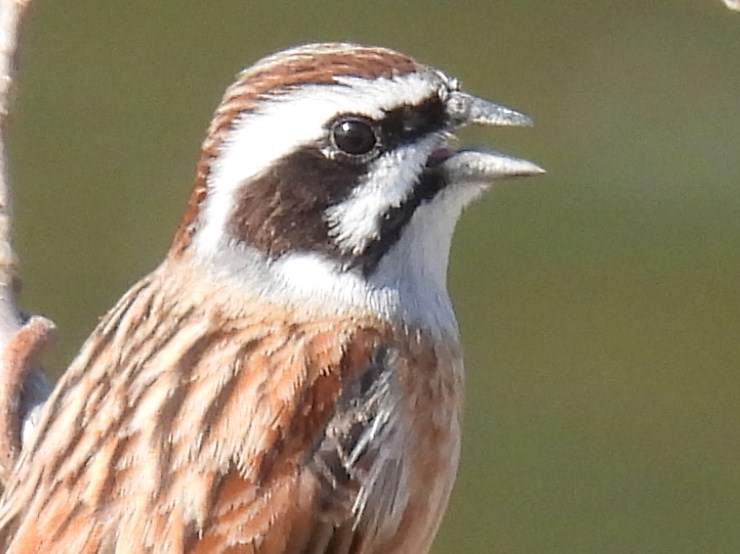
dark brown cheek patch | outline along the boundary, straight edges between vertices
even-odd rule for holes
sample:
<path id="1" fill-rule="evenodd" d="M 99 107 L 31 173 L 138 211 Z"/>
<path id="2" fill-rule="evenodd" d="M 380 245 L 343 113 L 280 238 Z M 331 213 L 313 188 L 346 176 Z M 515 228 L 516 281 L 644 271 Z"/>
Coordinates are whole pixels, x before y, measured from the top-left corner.
<path id="1" fill-rule="evenodd" d="M 343 250 L 330 235 L 325 213 L 328 208 L 345 201 L 362 178 L 365 167 L 328 160 L 317 148 L 305 148 L 283 159 L 273 169 L 257 179 L 251 180 L 242 187 L 237 205 L 229 224 L 234 237 L 260 251 L 268 258 L 274 260 L 289 252 L 311 252 L 323 255 L 337 262 L 346 270 L 357 270 L 368 276 L 376 269 L 382 258 L 397 241 L 416 210 L 422 203 L 431 200 L 446 185 L 440 175 L 433 168 L 422 174 L 408 199 L 399 206 L 391 208 L 379 217 L 379 235 L 368 242 L 361 254 L 353 254 Z"/>
<path id="2" fill-rule="evenodd" d="M 288 252 L 313 252 L 324 255 L 337 262 L 345 269 L 356 269 L 367 275 L 373 272 L 386 252 L 397 242 L 416 209 L 422 202 L 430 200 L 445 185 L 438 174 L 430 169 L 420 175 L 408 198 L 400 205 L 378 215 L 379 235 L 371 238 L 360 255 L 342 249 L 332 236 L 326 218 L 328 208 L 344 202 L 361 182 L 368 169 L 368 164 L 348 163 L 328 157 L 321 152 L 318 145 L 311 145 L 292 153 L 276 163 L 272 169 L 243 185 L 230 224 L 230 230 L 235 238 L 257 249 L 273 260 Z M 379 125 L 384 149 L 394 149 L 444 129 L 447 124 L 443 102 L 436 95 L 416 105 L 408 105 L 387 111 Z"/>
<path id="3" fill-rule="evenodd" d="M 313 251 L 335 258 L 341 258 L 341 253 L 329 234 L 329 228 L 323 216 L 327 208 L 346 199 L 358 182 L 365 170 L 364 166 L 339 163 L 324 156 L 317 147 L 306 147 L 284 158 L 262 176 L 251 180 L 242 187 L 230 224 L 230 228 L 235 237 L 264 253 L 269 259 L 275 259 L 289 251 Z"/>

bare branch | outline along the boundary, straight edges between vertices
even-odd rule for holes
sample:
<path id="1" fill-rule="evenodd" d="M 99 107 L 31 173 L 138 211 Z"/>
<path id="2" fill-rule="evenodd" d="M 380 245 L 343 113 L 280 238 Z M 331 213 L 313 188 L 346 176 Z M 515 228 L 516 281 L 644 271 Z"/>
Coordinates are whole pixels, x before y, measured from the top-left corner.
<path id="1" fill-rule="evenodd" d="M 53 323 L 37 316 L 26 322 L 17 306 L 16 291 L 18 282 L 17 271 L 17 261 L 12 238 L 12 190 L 9 177 L 6 142 L 10 105 L 12 100 L 18 38 L 21 22 L 31 0 L 0 0 L 0 354 L 0 479 L 5 480 L 20 453 L 22 428 L 25 424 L 24 420 L 31 421 L 34 408 L 40 405 L 49 394 L 50 388 L 42 372 L 34 366 L 34 359 L 42 348 L 53 338 L 55 329 Z"/>
<path id="2" fill-rule="evenodd" d="M 15 65 L 17 38 L 21 18 L 28 4 L 28 1 L 4 0 L 0 4 L 0 349 L 20 326 L 21 322 L 15 302 L 14 294 L 16 258 L 12 242 L 12 209 L 11 190 L 8 173 L 5 135 L 8 124 L 8 118 Z"/>

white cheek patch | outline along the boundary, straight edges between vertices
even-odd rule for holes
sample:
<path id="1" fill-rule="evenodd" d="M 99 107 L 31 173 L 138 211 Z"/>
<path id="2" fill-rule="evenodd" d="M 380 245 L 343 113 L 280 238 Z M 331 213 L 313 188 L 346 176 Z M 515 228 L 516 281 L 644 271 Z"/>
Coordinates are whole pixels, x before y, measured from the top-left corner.
<path id="1" fill-rule="evenodd" d="M 398 148 L 383 155 L 369 166 L 364 182 L 355 188 L 348 199 L 330 208 L 325 215 L 332 235 L 343 249 L 356 255 L 360 255 L 371 240 L 379 238 L 382 215 L 392 208 L 399 207 L 412 193 L 429 155 L 440 141 L 440 137 L 433 136 L 407 146 Z"/>
<path id="2" fill-rule="evenodd" d="M 202 206 L 198 222 L 200 226 L 195 238 L 199 248 L 211 251 L 218 248 L 227 236 L 227 227 L 237 200 L 237 192 L 249 180 L 264 173 L 279 160 L 304 146 L 322 141 L 326 134 L 326 125 L 340 114 L 356 114 L 376 119 L 381 118 L 386 111 L 404 104 L 417 104 L 436 94 L 446 85 L 442 76 L 428 70 L 390 79 L 381 78 L 370 81 L 356 77 L 338 77 L 335 85 L 304 85 L 294 91 L 283 93 L 262 101 L 256 111 L 244 114 L 234 125 L 211 169 L 207 184 L 207 195 Z"/>

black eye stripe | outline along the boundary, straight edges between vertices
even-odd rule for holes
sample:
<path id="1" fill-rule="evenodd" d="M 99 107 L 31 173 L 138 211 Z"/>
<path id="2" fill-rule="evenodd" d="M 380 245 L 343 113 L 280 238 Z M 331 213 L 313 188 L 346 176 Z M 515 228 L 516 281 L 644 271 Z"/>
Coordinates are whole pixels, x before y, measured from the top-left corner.
<path id="1" fill-rule="evenodd" d="M 449 125 L 444 102 L 436 95 L 414 105 L 406 105 L 386 111 L 382 119 L 374 122 L 378 136 L 381 149 L 387 151 L 412 143 L 429 134 L 446 129 Z M 372 121 L 362 116 L 354 114 L 342 114 L 329 123 L 327 127 L 329 134 L 333 131 L 338 122 L 354 119 Z"/>
<path id="2" fill-rule="evenodd" d="M 408 105 L 387 111 L 383 119 L 379 122 L 382 142 L 386 149 L 392 149 L 405 144 L 412 143 L 428 134 L 445 129 L 448 125 L 448 120 L 444 103 L 438 96 L 434 96 L 416 105 Z"/>

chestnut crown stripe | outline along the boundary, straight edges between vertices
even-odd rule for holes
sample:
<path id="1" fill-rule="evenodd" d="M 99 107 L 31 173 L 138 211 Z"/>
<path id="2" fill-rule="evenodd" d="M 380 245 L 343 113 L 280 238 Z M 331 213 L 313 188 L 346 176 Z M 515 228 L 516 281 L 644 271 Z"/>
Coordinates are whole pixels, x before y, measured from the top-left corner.
<path id="1" fill-rule="evenodd" d="M 282 52 L 265 58 L 239 74 L 237 81 L 227 89 L 221 103 L 216 110 L 202 145 L 200 158 L 197 164 L 194 186 L 171 249 L 174 254 L 181 254 L 189 245 L 195 232 L 195 224 L 207 192 L 207 182 L 213 163 L 239 116 L 254 109 L 265 96 L 284 93 L 306 84 L 337 84 L 337 77 L 358 77 L 367 79 L 392 78 L 423 70 L 423 66 L 408 56 L 388 49 L 349 44 L 326 43 L 309 45 Z"/>

